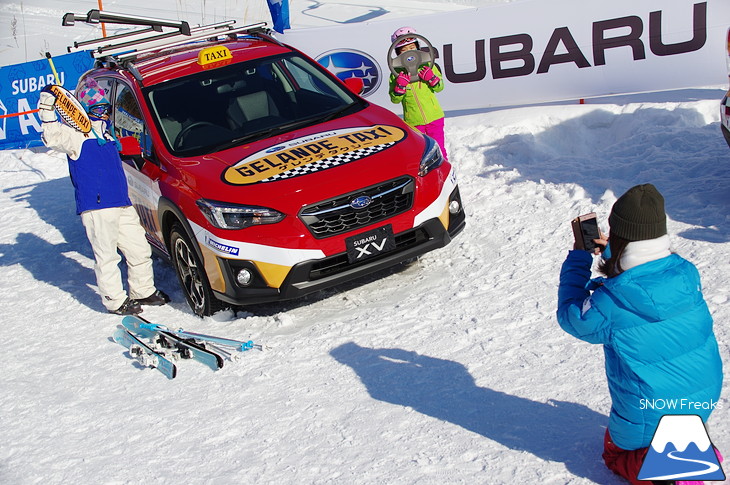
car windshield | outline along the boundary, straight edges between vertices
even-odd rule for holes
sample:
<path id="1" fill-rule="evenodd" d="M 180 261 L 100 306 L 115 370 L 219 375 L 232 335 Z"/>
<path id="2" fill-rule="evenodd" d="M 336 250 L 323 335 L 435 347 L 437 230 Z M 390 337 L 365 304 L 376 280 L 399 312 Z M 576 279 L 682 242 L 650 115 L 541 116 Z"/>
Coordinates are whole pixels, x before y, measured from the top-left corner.
<path id="1" fill-rule="evenodd" d="M 294 53 L 233 64 L 156 85 L 145 90 L 145 94 L 167 147 L 174 154 L 180 156 L 193 156 L 217 151 L 357 111 L 365 104 L 335 80 L 320 66 Z"/>

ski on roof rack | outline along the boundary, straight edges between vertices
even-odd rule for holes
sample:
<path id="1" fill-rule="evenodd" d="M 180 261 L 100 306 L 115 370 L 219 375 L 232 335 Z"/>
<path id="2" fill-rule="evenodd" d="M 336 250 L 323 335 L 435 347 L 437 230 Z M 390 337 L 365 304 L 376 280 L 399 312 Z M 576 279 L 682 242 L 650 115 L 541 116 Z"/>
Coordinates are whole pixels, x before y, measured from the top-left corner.
<path id="1" fill-rule="evenodd" d="M 191 29 L 189 23 L 185 21 L 161 19 L 101 11 L 93 9 L 86 14 L 80 14 L 68 13 L 63 16 L 62 26 L 73 26 L 77 22 L 82 22 L 94 25 L 101 23 L 107 23 L 147 27 L 146 28 L 80 42 L 74 42 L 73 46 L 68 47 L 69 52 L 82 48 L 87 49 L 91 47 L 94 49 L 94 57 L 98 57 L 102 50 L 114 47 L 127 47 L 141 43 L 164 40 L 176 36 L 191 36 Z M 164 31 L 163 27 L 173 30 Z"/>
<path id="2" fill-rule="evenodd" d="M 169 20 L 91 10 L 86 14 L 66 13 L 61 24 L 72 27 L 77 21 L 90 24 L 107 23 L 141 26 L 146 26 L 147 28 L 80 42 L 68 47 L 69 52 L 80 49 L 93 49 L 92 56 L 98 59 L 111 58 L 116 61 L 128 61 L 136 59 L 138 55 L 195 41 L 216 38 L 221 35 L 234 36 L 239 33 L 252 34 L 263 34 L 269 39 L 265 21 L 237 28 L 232 27 L 236 20 L 230 20 L 191 28 L 187 22 Z M 163 28 L 173 28 L 165 32 Z"/>
<path id="3" fill-rule="evenodd" d="M 63 26 L 73 26 L 75 21 L 79 21 L 91 24 L 108 23 L 144 26 L 170 27 L 178 29 L 181 34 L 190 35 L 190 28 L 188 22 L 184 21 L 162 19 L 108 12 L 104 12 L 97 9 L 91 9 L 86 15 L 80 14 L 68 13 L 63 16 L 62 23 Z"/>

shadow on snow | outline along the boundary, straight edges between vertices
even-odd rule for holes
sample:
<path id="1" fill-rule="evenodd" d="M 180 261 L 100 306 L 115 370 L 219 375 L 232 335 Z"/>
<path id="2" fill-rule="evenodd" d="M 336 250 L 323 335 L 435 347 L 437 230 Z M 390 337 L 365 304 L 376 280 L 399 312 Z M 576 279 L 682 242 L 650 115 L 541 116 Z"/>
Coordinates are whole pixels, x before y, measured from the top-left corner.
<path id="1" fill-rule="evenodd" d="M 335 360 L 352 368 L 366 387 L 372 398 L 396 405 L 409 407 L 425 415 L 460 426 L 465 429 L 483 436 L 513 450 L 524 451 L 544 460 L 564 463 L 571 474 L 605 484 L 611 475 L 603 466 L 600 458 L 607 417 L 583 405 L 564 401 L 539 402 L 478 386 L 465 367 L 460 363 L 426 356 L 410 351 L 392 348 L 382 349 L 365 348 L 351 342 L 337 347 L 330 352 Z"/>
<path id="2" fill-rule="evenodd" d="M 38 214 L 39 218 L 60 232 L 63 239 L 61 243 L 51 243 L 36 234 L 25 232 L 20 227 L 14 243 L 0 244 L 0 266 L 22 265 L 38 281 L 52 285 L 70 294 L 81 303 L 94 310 L 105 312 L 95 288 L 96 280 L 93 268 L 93 254 L 80 218 L 75 211 L 74 192 L 70 179 L 64 177 L 25 186 L 4 189 L 17 204 L 26 204 Z M 91 267 L 87 267 L 76 259 L 73 255 L 79 255 L 90 260 Z M 159 273 L 157 258 L 154 258 L 156 281 Z M 121 264 L 123 278 L 126 283 L 126 264 Z"/>
<path id="3" fill-rule="evenodd" d="M 0 266 L 22 265 L 37 280 L 54 286 L 66 292 L 91 309 L 105 311 L 95 290 L 96 280 L 93 269 L 74 259 L 72 252 L 92 261 L 88 264 L 93 265 L 93 253 L 80 218 L 75 212 L 74 191 L 69 178 L 64 177 L 23 186 L 6 188 L 4 192 L 11 194 L 11 198 L 18 204 L 26 204 L 36 212 L 39 218 L 60 232 L 64 242 L 52 243 L 33 233 L 19 232 L 14 243 L 0 244 Z M 338 295 L 342 292 L 370 283 L 404 269 L 404 265 L 397 265 L 329 289 L 323 290 L 295 300 L 253 305 L 233 309 L 264 316 L 278 314 L 320 300 Z M 172 297 L 174 306 L 185 312 L 191 313 L 172 266 L 162 258 L 153 255 L 155 283 Z M 126 265 L 123 258 L 121 268 L 123 279 L 126 283 Z"/>

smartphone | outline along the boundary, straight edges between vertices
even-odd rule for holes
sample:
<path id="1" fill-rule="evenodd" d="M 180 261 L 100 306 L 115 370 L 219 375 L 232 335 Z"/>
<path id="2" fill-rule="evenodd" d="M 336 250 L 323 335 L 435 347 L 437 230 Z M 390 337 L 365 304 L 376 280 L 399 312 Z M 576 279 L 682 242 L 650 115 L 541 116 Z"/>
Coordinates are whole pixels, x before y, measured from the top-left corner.
<path id="1" fill-rule="evenodd" d="M 577 249 L 581 249 L 593 252 L 597 246 L 593 240 L 600 238 L 600 233 L 597 222 L 596 214 L 593 212 L 579 216 L 571 221 L 572 226 Z"/>

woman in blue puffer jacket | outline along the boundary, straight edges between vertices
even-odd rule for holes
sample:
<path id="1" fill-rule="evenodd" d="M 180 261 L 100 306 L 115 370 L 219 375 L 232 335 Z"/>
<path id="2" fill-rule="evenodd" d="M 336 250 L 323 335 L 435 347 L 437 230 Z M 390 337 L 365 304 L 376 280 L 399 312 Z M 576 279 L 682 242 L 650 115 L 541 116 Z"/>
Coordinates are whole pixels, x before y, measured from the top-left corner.
<path id="1" fill-rule="evenodd" d="M 651 483 L 636 478 L 660 418 L 665 414 L 697 414 L 705 423 L 719 399 L 723 379 L 721 358 L 713 331 L 713 321 L 702 294 L 699 273 L 692 263 L 670 252 L 663 198 L 652 184 L 634 186 L 615 202 L 609 218 L 609 247 L 606 240 L 595 240 L 605 248 L 599 270 L 607 277 L 591 280 L 592 254 L 583 250 L 571 250 L 561 269 L 557 316 L 560 326 L 567 332 L 584 341 L 604 345 L 605 367 L 612 404 L 605 440 L 604 460 L 609 468 L 633 483 Z M 657 409 L 648 403 L 671 402 L 678 403 L 674 409 Z"/>

